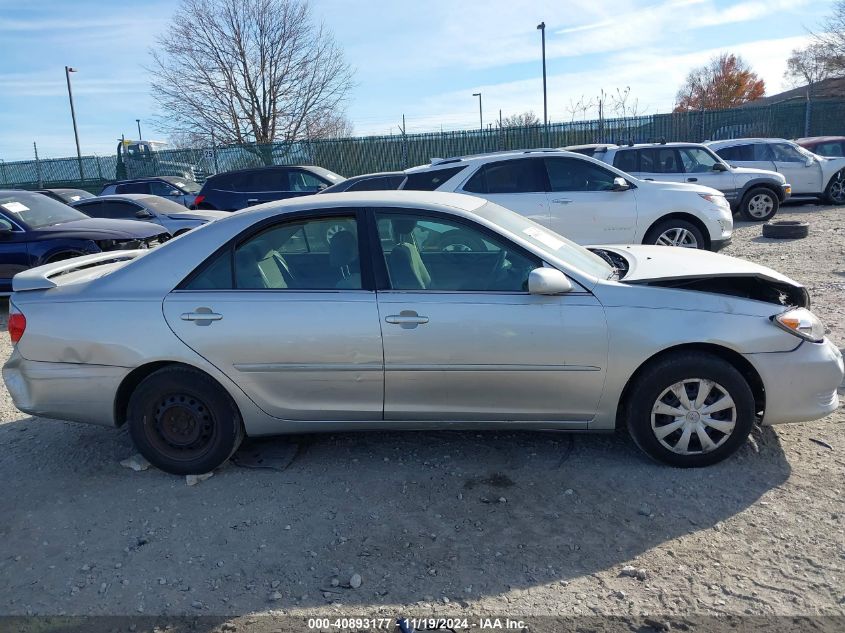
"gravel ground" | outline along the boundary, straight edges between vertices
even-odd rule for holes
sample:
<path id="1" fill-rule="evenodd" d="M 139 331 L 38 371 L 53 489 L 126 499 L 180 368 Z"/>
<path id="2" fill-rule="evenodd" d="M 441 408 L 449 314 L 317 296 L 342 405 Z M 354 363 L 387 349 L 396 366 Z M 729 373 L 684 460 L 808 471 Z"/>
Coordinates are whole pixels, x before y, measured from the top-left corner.
<path id="1" fill-rule="evenodd" d="M 228 464 L 199 486 L 152 469 L 136 473 L 118 464 L 133 453 L 126 431 L 33 418 L 18 412 L 0 386 L 0 482 L 0 615 L 215 615 L 239 625 L 255 623 L 255 614 L 330 615 L 439 614 L 466 617 L 482 614 L 677 616 L 688 614 L 845 616 L 845 437 L 843 408 L 825 420 L 756 431 L 751 442 L 729 461 L 700 471 L 673 470 L 647 461 L 625 435 L 573 435 L 538 433 L 365 433 L 294 438 L 297 453 L 285 471 L 247 469 Z M 781 214 L 782 219 L 807 219 L 812 225 L 810 239 L 782 242 L 761 238 L 760 226 L 740 223 L 727 253 L 774 267 L 806 284 L 835 344 L 845 347 L 845 208 L 789 206 Z M 4 330 L 0 354 L 5 359 L 11 347 Z M 266 449 L 285 449 L 288 440 L 275 440 Z"/>

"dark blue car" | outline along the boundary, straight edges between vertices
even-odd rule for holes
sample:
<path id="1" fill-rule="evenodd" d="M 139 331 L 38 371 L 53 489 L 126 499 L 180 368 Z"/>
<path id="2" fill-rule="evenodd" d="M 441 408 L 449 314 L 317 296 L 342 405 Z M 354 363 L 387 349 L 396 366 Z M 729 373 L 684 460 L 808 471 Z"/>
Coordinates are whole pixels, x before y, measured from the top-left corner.
<path id="1" fill-rule="evenodd" d="M 204 210 L 234 211 L 271 201 L 314 194 L 345 179 L 341 176 L 321 167 L 309 166 L 268 166 L 221 173 L 208 178 L 190 208 Z"/>
<path id="2" fill-rule="evenodd" d="M 76 256 L 112 250 L 148 248 L 168 239 L 169 235 L 160 225 L 141 221 L 92 219 L 67 205 L 39 193 L 14 190 L 0 190 L 0 295 L 10 293 L 13 276 L 21 271 L 47 263 Z"/>

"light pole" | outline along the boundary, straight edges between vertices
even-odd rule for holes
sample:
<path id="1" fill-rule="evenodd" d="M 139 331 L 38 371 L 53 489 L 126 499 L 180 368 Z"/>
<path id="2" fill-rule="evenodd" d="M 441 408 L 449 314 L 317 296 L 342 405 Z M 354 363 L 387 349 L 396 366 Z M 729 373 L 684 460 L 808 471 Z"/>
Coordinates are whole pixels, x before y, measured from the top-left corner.
<path id="1" fill-rule="evenodd" d="M 141 140 L 142 140 L 142 136 L 140 123 L 140 119 L 136 119 L 136 121 L 138 129 L 138 139 Z"/>
<path id="2" fill-rule="evenodd" d="M 480 91 L 479 93 L 473 93 L 473 97 L 474 96 L 478 97 L 479 105 L 479 121 L 480 129 L 483 133 L 484 129 L 483 126 L 482 103 L 482 99 Z"/>
<path id="3" fill-rule="evenodd" d="M 544 126 L 548 127 L 547 104 L 547 92 L 546 69 L 545 38 L 545 22 L 541 22 L 536 28 L 541 31 L 542 51 L 543 88 L 544 110 Z"/>
<path id="4" fill-rule="evenodd" d="M 78 71 L 74 68 L 65 65 L 66 78 L 71 112 L 75 139 L 78 161 L 80 180 L 84 180 L 84 178 L 79 140 L 72 93 L 70 75 L 71 72 L 76 72 Z"/>

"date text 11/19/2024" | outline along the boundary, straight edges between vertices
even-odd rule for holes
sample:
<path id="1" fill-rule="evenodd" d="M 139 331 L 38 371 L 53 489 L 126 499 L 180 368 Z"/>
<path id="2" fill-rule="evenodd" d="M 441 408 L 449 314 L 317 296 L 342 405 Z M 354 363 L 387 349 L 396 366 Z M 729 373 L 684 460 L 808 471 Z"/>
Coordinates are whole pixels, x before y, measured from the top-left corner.
<path id="1" fill-rule="evenodd" d="M 380 617 L 368 618 L 361 618 L 350 617 L 346 618 L 308 618 L 308 629 L 347 631 L 374 630 L 397 631 L 401 633 L 414 633 L 427 630 L 450 630 L 469 629 L 492 630 L 511 630 L 522 631 L 525 627 L 525 623 L 520 620 L 513 620 L 509 618 L 478 618 L 474 620 L 466 618 L 401 618 L 397 619 Z"/>

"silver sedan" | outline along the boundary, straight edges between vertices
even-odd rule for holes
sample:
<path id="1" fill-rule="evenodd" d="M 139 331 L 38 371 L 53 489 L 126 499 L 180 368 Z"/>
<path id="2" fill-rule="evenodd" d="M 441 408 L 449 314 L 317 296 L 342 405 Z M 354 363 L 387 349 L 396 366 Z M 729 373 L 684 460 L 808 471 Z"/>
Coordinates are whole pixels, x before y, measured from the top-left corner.
<path id="1" fill-rule="evenodd" d="M 824 327 L 809 310 L 809 297 L 803 286 L 768 268 L 710 252 L 647 246 L 582 247 L 513 212 L 479 198 L 453 194 L 394 191 L 324 195 L 270 203 L 216 221 L 153 250 L 97 254 L 44 266 L 16 275 L 8 325 L 15 348 L 2 373 L 19 409 L 34 415 L 128 428 L 139 451 L 155 465 L 171 473 L 204 473 L 218 466 L 235 451 L 244 436 L 361 429 L 504 428 L 607 431 L 626 426 L 640 447 L 653 458 L 678 467 L 704 466 L 724 459 L 744 443 L 756 418 L 767 424 L 817 419 L 836 409 L 843 370 L 842 354 L 824 336 Z"/>
<path id="2" fill-rule="evenodd" d="M 164 227 L 171 235 L 176 236 L 203 225 L 208 222 L 227 216 L 227 212 L 208 210 L 189 210 L 172 200 L 157 195 L 127 194 L 103 195 L 74 202 L 72 206 L 90 217 L 99 218 L 141 220 L 158 224 Z"/>

